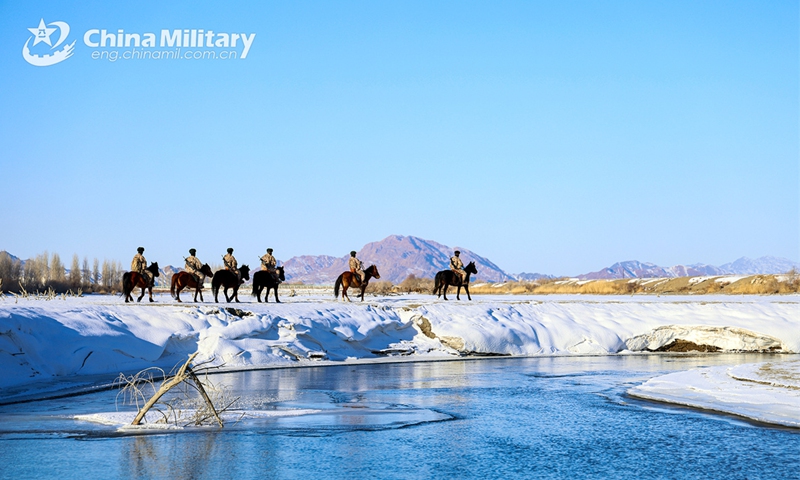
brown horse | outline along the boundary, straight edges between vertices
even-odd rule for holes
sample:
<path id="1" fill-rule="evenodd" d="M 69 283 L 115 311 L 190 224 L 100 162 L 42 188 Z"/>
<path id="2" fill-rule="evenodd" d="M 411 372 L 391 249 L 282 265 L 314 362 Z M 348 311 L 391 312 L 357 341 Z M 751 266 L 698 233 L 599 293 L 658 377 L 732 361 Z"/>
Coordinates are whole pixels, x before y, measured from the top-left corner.
<path id="1" fill-rule="evenodd" d="M 359 275 L 348 271 L 341 274 L 336 280 L 334 290 L 334 296 L 338 299 L 340 285 L 342 288 L 342 299 L 346 299 L 350 301 L 347 291 L 349 287 L 360 288 L 361 292 L 361 300 L 364 301 L 364 294 L 370 278 L 373 277 L 380 280 L 380 275 L 376 266 L 373 265 L 364 270 L 365 274 L 364 280 L 362 283 Z"/>
<path id="2" fill-rule="evenodd" d="M 123 293 L 125 297 L 125 302 L 133 301 L 131 294 L 134 289 L 138 287 L 142 289 L 141 294 L 136 301 L 140 303 L 145 294 L 146 288 L 149 292 L 149 301 L 154 302 L 152 294 L 153 285 L 151 285 L 143 275 L 137 272 L 127 272 L 122 276 Z M 154 262 L 145 270 L 150 271 L 154 278 L 160 276 L 159 268 L 157 262 Z"/>
<path id="3" fill-rule="evenodd" d="M 464 269 L 467 274 L 462 284 L 460 276 L 451 270 L 444 270 L 437 273 L 435 277 L 435 286 L 432 294 L 437 294 L 437 298 L 443 294 L 446 301 L 446 293 L 448 286 L 454 286 L 458 287 L 457 294 L 457 299 L 460 300 L 460 291 L 462 287 L 464 288 L 469 300 L 472 300 L 468 289 L 471 274 L 477 274 L 477 270 L 474 262 L 470 262 Z"/>
<path id="4" fill-rule="evenodd" d="M 194 302 L 197 302 L 197 296 L 200 295 L 200 301 L 203 302 L 202 288 L 202 284 L 198 282 L 193 274 L 183 271 L 172 275 L 170 293 L 179 302 L 181 302 L 179 295 L 182 289 L 187 288 L 195 288 L 194 298 Z M 204 264 L 200 270 L 201 273 L 209 277 L 213 276 L 213 272 L 208 264 Z"/>
<path id="5" fill-rule="evenodd" d="M 212 289 L 214 296 L 215 302 L 218 302 L 218 292 L 221 286 L 223 287 L 226 300 L 229 304 L 234 299 L 238 304 L 238 289 L 241 284 L 250 279 L 249 272 L 249 267 L 246 265 L 242 265 L 239 269 L 242 280 L 240 282 L 235 273 L 229 270 L 225 269 L 217 271 L 213 276 L 212 281 Z M 229 297 L 227 293 L 229 288 L 233 289 L 233 294 Z"/>

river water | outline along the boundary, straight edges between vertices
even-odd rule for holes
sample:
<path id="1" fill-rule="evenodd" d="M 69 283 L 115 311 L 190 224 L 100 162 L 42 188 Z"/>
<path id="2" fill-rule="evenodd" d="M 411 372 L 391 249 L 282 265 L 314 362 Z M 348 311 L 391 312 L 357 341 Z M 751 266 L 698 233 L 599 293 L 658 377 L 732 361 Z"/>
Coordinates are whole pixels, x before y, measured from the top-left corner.
<path id="1" fill-rule="evenodd" d="M 191 428 L 178 432 L 121 435 L 115 427 L 73 419 L 74 415 L 115 411 L 116 390 L 0 407 L 0 477 L 7 478 L 496 478 L 799 478 L 800 474 L 800 431 L 755 424 L 738 418 L 641 401 L 626 396 L 627 389 L 657 375 L 702 366 L 790 360 L 796 356 L 734 355 L 650 355 L 571 357 L 507 358 L 261 370 L 214 375 L 209 378 L 230 388 L 248 415 L 224 428 Z M 288 411 L 304 413 L 292 416 L 257 415 Z"/>

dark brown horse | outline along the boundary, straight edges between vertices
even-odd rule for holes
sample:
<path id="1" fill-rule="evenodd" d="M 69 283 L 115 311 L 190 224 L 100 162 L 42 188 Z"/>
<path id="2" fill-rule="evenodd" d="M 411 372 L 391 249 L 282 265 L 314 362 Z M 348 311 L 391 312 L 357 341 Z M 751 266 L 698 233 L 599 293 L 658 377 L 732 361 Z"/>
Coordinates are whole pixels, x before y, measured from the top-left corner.
<path id="1" fill-rule="evenodd" d="M 195 288 L 194 301 L 197 302 L 197 296 L 200 295 L 200 301 L 203 302 L 202 288 L 202 284 L 196 280 L 195 276 L 188 272 L 183 271 L 176 273 L 172 276 L 170 292 L 173 297 L 179 302 L 181 302 L 179 295 L 182 289 L 187 288 Z M 213 276 L 213 272 L 208 264 L 204 264 L 200 270 L 201 273 L 209 277 Z"/>
<path id="2" fill-rule="evenodd" d="M 280 282 L 285 281 L 284 267 L 281 266 L 276 268 L 276 272 L 278 276 L 279 282 L 267 271 L 258 271 L 253 274 L 253 290 L 252 294 L 257 297 L 259 303 L 261 300 L 261 294 L 263 289 L 266 288 L 264 301 L 268 302 L 269 291 L 274 288 L 274 294 L 276 303 L 280 303 L 278 296 L 278 286 Z"/>
<path id="3" fill-rule="evenodd" d="M 237 303 L 239 302 L 238 293 L 239 286 L 245 281 L 250 279 L 249 272 L 249 268 L 247 265 L 243 265 L 239 268 L 242 280 L 240 282 L 235 273 L 229 270 L 225 269 L 217 271 L 213 276 L 212 281 L 212 289 L 214 296 L 215 302 L 218 302 L 218 293 L 220 286 L 224 287 L 224 294 L 227 302 L 230 303 L 234 298 Z M 228 294 L 228 289 L 233 288 L 233 293 L 229 298 Z"/>
<path id="4" fill-rule="evenodd" d="M 342 288 L 342 299 L 346 299 L 350 301 L 347 291 L 349 287 L 360 288 L 361 292 L 361 300 L 364 301 L 364 294 L 370 278 L 373 277 L 380 280 L 380 275 L 376 266 L 373 265 L 364 270 L 365 275 L 364 281 L 362 283 L 359 275 L 348 271 L 341 274 L 336 280 L 334 290 L 334 296 L 338 299 L 340 285 Z"/>
<path id="5" fill-rule="evenodd" d="M 123 293 L 125 297 L 125 302 L 133 301 L 131 294 L 134 289 L 138 287 L 142 289 L 141 295 L 138 297 L 137 302 L 141 301 L 145 294 L 146 288 L 149 292 L 149 301 L 154 302 L 152 294 L 153 285 L 148 282 L 146 277 L 137 272 L 127 272 L 122 276 Z M 145 269 L 152 274 L 154 278 L 160 276 L 159 268 L 157 262 L 153 262 Z"/>
<path id="6" fill-rule="evenodd" d="M 471 300 L 469 289 L 470 275 L 478 273 L 474 262 L 470 262 L 464 269 L 467 274 L 463 282 L 461 281 L 461 277 L 451 270 L 447 270 L 439 271 L 435 277 L 435 284 L 433 294 L 437 294 L 437 298 L 444 294 L 444 300 L 447 300 L 446 293 L 448 286 L 454 286 L 458 287 L 457 294 L 457 299 L 460 300 L 460 289 L 463 287 L 468 296 L 468 299 Z"/>

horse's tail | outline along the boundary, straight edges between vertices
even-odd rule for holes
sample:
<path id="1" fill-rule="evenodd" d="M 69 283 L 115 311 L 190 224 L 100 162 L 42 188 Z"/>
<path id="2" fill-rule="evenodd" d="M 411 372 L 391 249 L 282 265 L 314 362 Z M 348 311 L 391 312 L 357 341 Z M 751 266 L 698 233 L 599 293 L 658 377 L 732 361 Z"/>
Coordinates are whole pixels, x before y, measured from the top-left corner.
<path id="1" fill-rule="evenodd" d="M 176 286 L 178 282 L 178 278 L 180 274 L 181 273 L 177 273 L 172 276 L 170 289 L 170 293 L 173 298 L 177 299 L 176 290 Z"/>
<path id="2" fill-rule="evenodd" d="M 337 279 L 335 283 L 334 290 L 334 298 L 338 298 L 339 293 L 339 289 L 342 284 L 343 274 L 341 274 Z"/>
<path id="3" fill-rule="evenodd" d="M 253 274 L 252 279 L 252 290 L 251 295 L 255 297 L 256 295 L 257 297 L 259 284 L 257 277 L 259 272 L 257 272 Z"/>
<path id="4" fill-rule="evenodd" d="M 435 275 L 434 282 L 434 288 L 432 294 L 436 295 L 440 287 L 441 276 L 440 272 Z"/>
<path id="5" fill-rule="evenodd" d="M 126 294 L 132 292 L 134 287 L 132 279 L 132 273 L 130 272 L 125 272 L 127 273 L 123 274 L 122 280 L 123 292 Z"/>

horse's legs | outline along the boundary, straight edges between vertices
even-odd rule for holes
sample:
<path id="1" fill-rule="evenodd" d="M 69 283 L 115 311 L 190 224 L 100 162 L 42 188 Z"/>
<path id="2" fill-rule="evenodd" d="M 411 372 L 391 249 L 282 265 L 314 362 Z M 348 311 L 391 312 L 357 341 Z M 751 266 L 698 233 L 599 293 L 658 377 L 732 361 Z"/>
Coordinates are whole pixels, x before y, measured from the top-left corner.
<path id="1" fill-rule="evenodd" d="M 462 287 L 460 284 L 457 288 L 457 300 L 460 300 L 460 291 Z"/>
<path id="2" fill-rule="evenodd" d="M 471 302 L 471 298 L 468 287 L 466 286 L 464 288 L 466 293 L 467 293 L 468 297 L 468 301 L 469 299 Z"/>
<path id="3" fill-rule="evenodd" d="M 142 287 L 141 288 L 141 295 L 137 298 L 137 302 L 141 302 L 141 301 L 144 296 L 146 292 L 146 287 L 144 286 Z"/>
<path id="4" fill-rule="evenodd" d="M 443 289 L 442 293 L 443 293 L 444 300 L 447 300 L 446 294 L 449 284 L 446 280 L 443 284 Z"/>
<path id="5" fill-rule="evenodd" d="M 276 303 L 280 303 L 280 301 L 278 298 L 278 285 L 275 285 L 274 290 L 274 294 Z"/>
<path id="6" fill-rule="evenodd" d="M 361 289 L 361 300 L 363 303 L 364 299 L 364 296 L 366 288 L 366 284 L 362 284 Z"/>
<path id="7" fill-rule="evenodd" d="M 236 303 L 240 303 L 239 299 L 238 298 L 238 290 L 239 286 L 238 285 L 233 288 L 233 298 L 235 299 Z"/>
<path id="8" fill-rule="evenodd" d="M 152 294 L 153 287 L 151 286 L 148 287 L 149 296 L 149 300 L 150 302 L 154 302 L 153 295 L 152 297 L 153 293 Z"/>
<path id="9" fill-rule="evenodd" d="M 254 290 L 256 294 L 258 303 L 261 303 L 261 298 L 262 288 L 259 284 L 259 286 L 254 286 Z M 268 295 L 268 291 L 267 289 L 267 293 Z"/>

